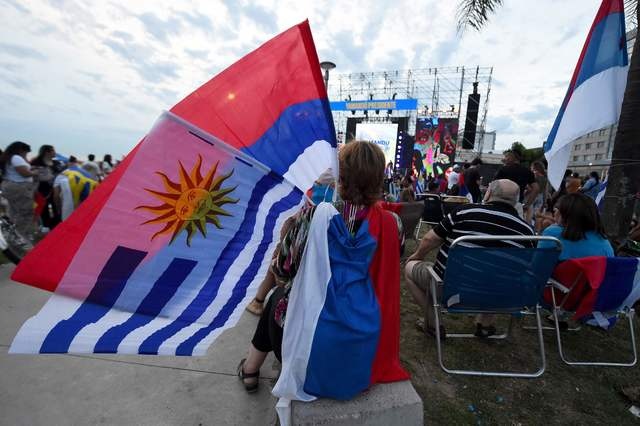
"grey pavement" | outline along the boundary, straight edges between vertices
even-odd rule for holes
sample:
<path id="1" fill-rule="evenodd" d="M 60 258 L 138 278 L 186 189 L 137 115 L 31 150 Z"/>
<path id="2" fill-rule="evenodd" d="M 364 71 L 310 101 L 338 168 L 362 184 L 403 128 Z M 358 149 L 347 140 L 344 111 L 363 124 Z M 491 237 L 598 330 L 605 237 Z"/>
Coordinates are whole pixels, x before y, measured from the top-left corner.
<path id="1" fill-rule="evenodd" d="M 273 357 L 268 359 L 262 371 L 261 387 L 257 394 L 248 395 L 241 386 L 235 371 L 239 359 L 243 357 L 258 318 L 245 313 L 236 327 L 223 333 L 204 357 L 177 357 L 102 355 L 8 355 L 7 351 L 13 338 L 24 321 L 36 313 L 49 297 L 50 293 L 13 282 L 9 278 L 14 267 L 0 264 L 0 425 L 258 425 L 273 424 L 276 416 L 274 408 L 276 400 L 270 393 L 272 380 L 276 374 Z"/>

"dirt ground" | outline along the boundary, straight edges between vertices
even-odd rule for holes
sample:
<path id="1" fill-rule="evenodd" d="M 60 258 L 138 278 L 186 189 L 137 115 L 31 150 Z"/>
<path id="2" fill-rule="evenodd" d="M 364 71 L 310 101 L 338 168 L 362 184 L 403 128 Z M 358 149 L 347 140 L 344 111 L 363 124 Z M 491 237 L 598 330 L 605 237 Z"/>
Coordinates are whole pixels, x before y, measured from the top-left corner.
<path id="1" fill-rule="evenodd" d="M 403 279 L 401 286 L 401 360 L 412 376 L 412 383 L 424 401 L 424 424 L 471 425 L 529 425 L 552 424 L 575 425 L 601 425 L 640 424 L 640 419 L 628 412 L 633 400 L 640 406 L 640 366 L 628 368 L 598 367 L 575 367 L 564 364 L 558 354 L 554 331 L 546 331 L 544 337 L 547 368 L 542 377 L 534 379 L 491 378 L 450 375 L 441 370 L 437 360 L 435 339 L 420 332 L 415 325 L 417 319 L 423 316 L 421 309 L 415 304 L 405 288 Z M 515 371 L 537 371 L 540 361 L 536 332 L 522 329 L 523 322 L 529 325 L 535 324 L 535 316 L 514 322 L 513 335 L 506 341 L 482 341 L 478 339 L 447 339 L 444 354 L 445 365 L 450 368 L 499 369 Z M 628 322 L 620 322 L 610 333 L 586 328 L 574 333 L 566 332 L 565 354 L 572 359 L 581 357 L 607 361 L 628 361 L 632 358 Z M 444 320 L 448 332 L 473 332 L 474 326 L 473 318 L 447 315 Z M 405 256 L 413 252 L 415 245 L 413 241 L 408 241 Z M 498 326 L 507 324 L 507 318 L 498 321 Z M 638 337 L 640 329 L 636 321 L 635 330 Z"/>

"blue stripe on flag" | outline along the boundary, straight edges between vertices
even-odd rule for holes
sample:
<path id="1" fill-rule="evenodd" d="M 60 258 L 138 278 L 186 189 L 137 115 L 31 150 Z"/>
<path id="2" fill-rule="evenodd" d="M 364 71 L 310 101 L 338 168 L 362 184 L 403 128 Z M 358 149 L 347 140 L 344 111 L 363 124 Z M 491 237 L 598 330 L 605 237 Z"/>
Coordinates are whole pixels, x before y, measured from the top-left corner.
<path id="1" fill-rule="evenodd" d="M 63 320 L 54 326 L 44 340 L 39 353 L 67 353 L 70 345 L 78 332 L 86 326 L 99 320 L 110 310 L 122 292 L 130 276 L 147 254 L 146 252 L 118 246 L 108 260 L 99 275 L 93 288 L 83 303 L 69 319 Z"/>
<path id="2" fill-rule="evenodd" d="M 158 330 L 145 339 L 139 347 L 139 354 L 157 354 L 159 348 L 163 342 L 194 322 L 201 316 L 210 304 L 217 296 L 221 284 L 227 272 L 251 238 L 254 230 L 258 208 L 267 192 L 281 182 L 283 178 L 271 173 L 259 179 L 253 190 L 242 222 L 238 230 L 221 252 L 209 278 L 189 305 L 172 323 Z"/>
<path id="3" fill-rule="evenodd" d="M 134 330 L 147 324 L 155 318 L 174 295 L 179 287 L 189 275 L 197 263 L 196 261 L 177 258 L 171 262 L 167 268 L 154 284 L 150 291 L 140 304 L 135 313 L 124 322 L 113 327 L 106 331 L 100 338 L 96 344 L 94 350 L 95 353 L 116 353 L 120 344 L 125 337 Z"/>
<path id="4" fill-rule="evenodd" d="M 303 193 L 297 189 L 294 189 L 284 198 L 273 205 L 270 210 L 265 221 L 263 232 L 263 238 L 258 247 L 249 266 L 242 275 L 232 291 L 232 295 L 212 322 L 207 326 L 200 329 L 193 335 L 178 346 L 175 355 L 191 356 L 196 345 L 209 335 L 211 332 L 225 324 L 237 306 L 245 297 L 247 288 L 256 275 L 268 248 L 272 241 L 273 229 L 276 221 L 280 214 L 298 205 L 301 200 Z"/>
<path id="5" fill-rule="evenodd" d="M 336 147 L 335 133 L 332 120 L 327 120 L 331 115 L 327 99 L 316 99 L 292 105 L 284 110 L 276 122 L 250 147 L 240 149 L 266 165 L 276 173 L 283 175 L 288 171 L 290 167 L 303 152 L 317 140 L 324 140 Z"/>
<path id="6" fill-rule="evenodd" d="M 597 74 L 609 68 L 617 66 L 626 66 L 628 62 L 624 21 L 624 15 L 621 13 L 615 13 L 609 15 L 597 24 L 592 32 L 590 41 L 582 61 L 581 68 L 576 81 L 574 89 L 578 87 L 585 81 Z"/>

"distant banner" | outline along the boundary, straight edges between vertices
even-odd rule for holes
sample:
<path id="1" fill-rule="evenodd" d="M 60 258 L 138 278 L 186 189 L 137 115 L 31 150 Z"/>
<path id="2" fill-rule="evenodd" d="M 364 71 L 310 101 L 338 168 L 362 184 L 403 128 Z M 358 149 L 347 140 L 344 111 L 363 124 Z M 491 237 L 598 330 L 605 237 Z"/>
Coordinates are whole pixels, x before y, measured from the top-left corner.
<path id="1" fill-rule="evenodd" d="M 330 102 L 330 106 L 331 110 L 336 111 L 367 110 L 417 110 L 417 99 L 396 99 L 394 100 L 378 100 L 356 101 L 346 101 Z"/>
<path id="2" fill-rule="evenodd" d="M 418 118 L 416 124 L 416 137 L 414 147 L 413 163 L 414 173 L 418 173 L 424 170 L 427 174 L 436 175 L 444 172 L 454 161 L 458 134 L 458 118 L 446 118 L 428 117 L 426 118 Z"/>

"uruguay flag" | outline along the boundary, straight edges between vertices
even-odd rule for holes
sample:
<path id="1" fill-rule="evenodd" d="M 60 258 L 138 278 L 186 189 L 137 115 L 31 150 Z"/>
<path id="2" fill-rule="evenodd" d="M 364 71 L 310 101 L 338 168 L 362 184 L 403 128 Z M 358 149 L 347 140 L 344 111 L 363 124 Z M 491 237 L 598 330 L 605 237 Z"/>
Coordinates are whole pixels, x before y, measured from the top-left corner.
<path id="1" fill-rule="evenodd" d="M 399 275 L 397 269 L 400 253 L 397 225 L 393 216 L 378 204 L 370 208 L 367 216 L 353 237 L 348 230 L 341 214 L 329 203 L 322 203 L 317 206 L 310 225 L 306 249 L 290 291 L 282 344 L 282 370 L 272 393 L 280 399 L 277 407 L 282 424 L 288 424 L 289 406 L 291 400 L 310 401 L 320 396 L 343 400 L 351 399 L 374 383 L 404 380 L 409 378 L 399 362 Z"/>
<path id="2" fill-rule="evenodd" d="M 547 140 L 544 145 L 544 152 L 549 164 L 548 171 L 549 180 L 555 188 L 559 187 L 564 175 L 571 152 L 572 141 L 587 133 L 615 123 L 619 117 L 627 79 L 628 63 L 623 0 L 603 0 L 589 33 L 571 80 L 568 90 Z"/>
<path id="3" fill-rule="evenodd" d="M 22 261 L 11 276 L 14 280 L 55 292 L 40 312 L 23 324 L 9 351 L 13 353 L 118 353 L 202 355 L 221 332 L 235 324 L 265 275 L 282 223 L 303 205 L 304 191 L 328 168 L 336 169 L 336 142 L 325 89 L 307 21 L 281 34 L 215 77 L 159 118 L 152 130 L 67 221 L 58 226 Z"/>

